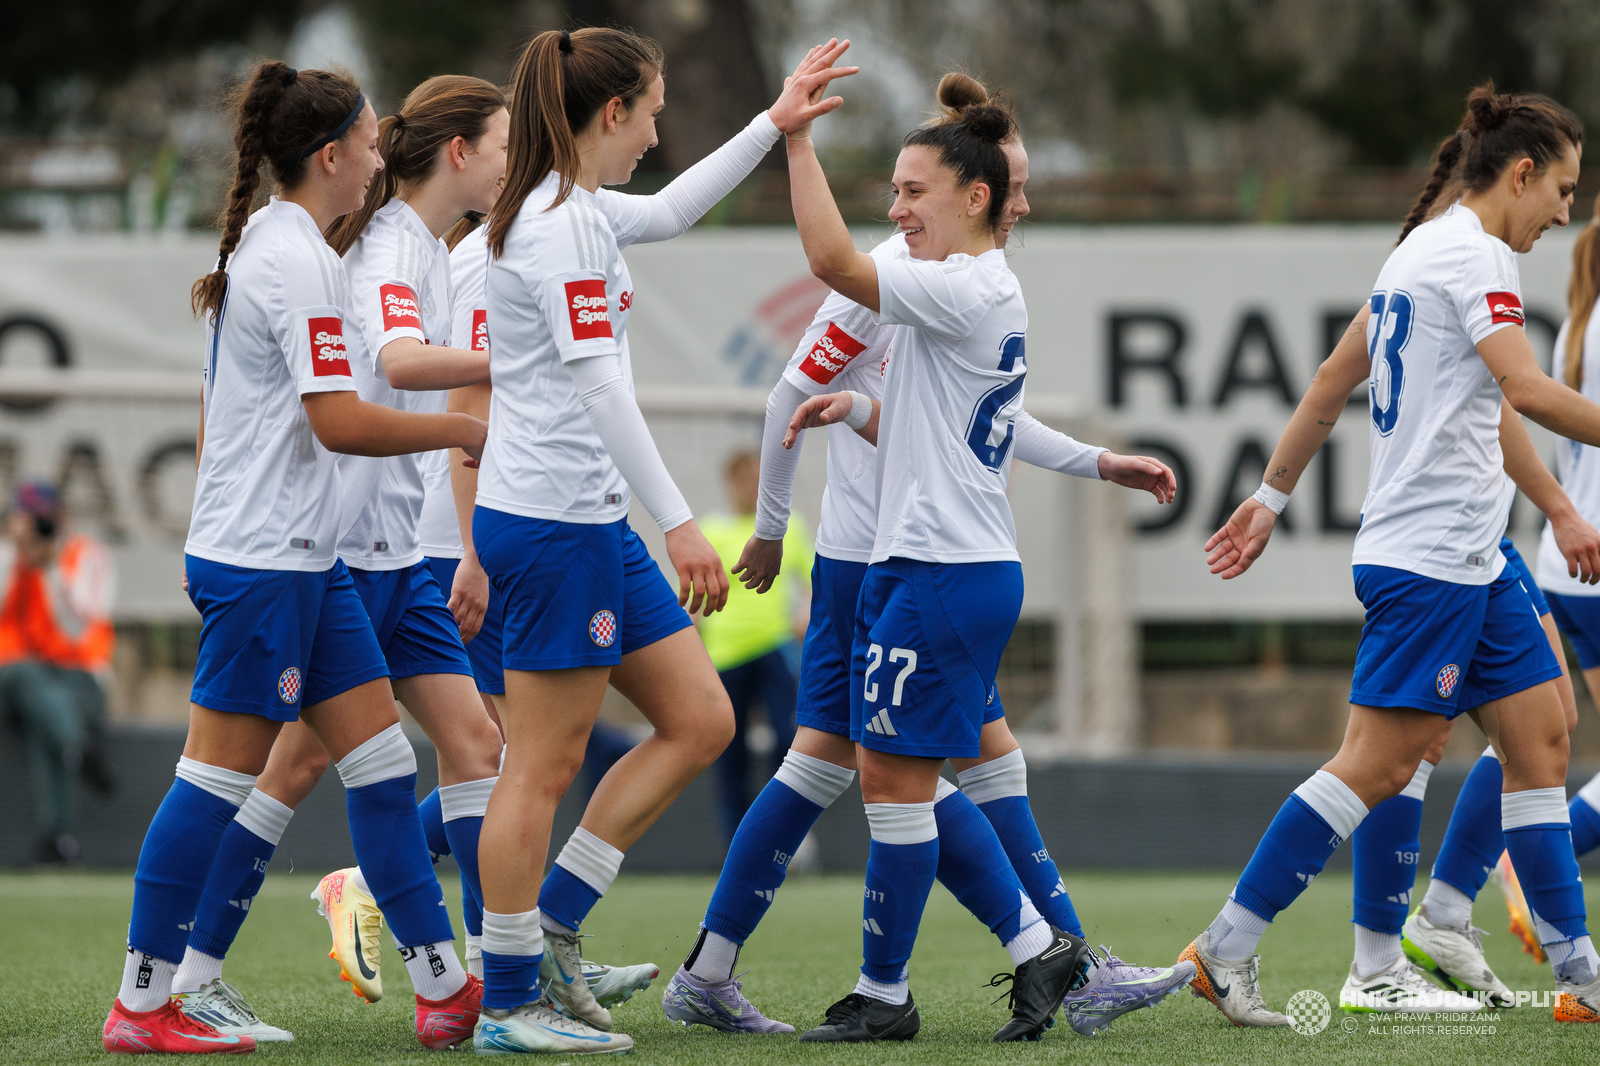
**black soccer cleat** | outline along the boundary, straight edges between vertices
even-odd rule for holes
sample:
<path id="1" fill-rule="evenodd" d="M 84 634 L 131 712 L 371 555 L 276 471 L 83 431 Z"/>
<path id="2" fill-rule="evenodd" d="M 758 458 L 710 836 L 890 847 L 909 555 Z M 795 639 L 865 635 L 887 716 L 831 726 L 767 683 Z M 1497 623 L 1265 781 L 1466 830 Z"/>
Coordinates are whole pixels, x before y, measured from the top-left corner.
<path id="1" fill-rule="evenodd" d="M 799 1040 L 803 1042 L 854 1042 L 909 1041 L 916 1036 L 920 1028 L 920 1017 L 909 994 L 906 1004 L 892 1004 L 853 992 L 828 1008 L 824 1023 L 801 1034 Z"/>
<path id="2" fill-rule="evenodd" d="M 1010 998 L 1012 1019 L 994 1035 L 994 1043 L 1041 1039 L 1045 1030 L 1050 1027 L 1065 995 L 1083 982 L 1094 957 L 1085 941 L 1061 930 L 1051 927 L 1052 942 L 1043 952 L 1018 965 L 1014 975 L 999 974 L 989 982 L 997 986 L 1011 981 Z"/>

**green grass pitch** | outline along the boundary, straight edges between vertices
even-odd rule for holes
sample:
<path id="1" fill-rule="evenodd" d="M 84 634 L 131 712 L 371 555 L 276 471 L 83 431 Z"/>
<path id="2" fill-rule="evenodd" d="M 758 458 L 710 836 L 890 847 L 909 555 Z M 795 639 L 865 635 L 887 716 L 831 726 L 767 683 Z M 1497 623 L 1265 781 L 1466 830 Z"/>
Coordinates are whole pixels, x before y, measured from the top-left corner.
<path id="1" fill-rule="evenodd" d="M 688 1032 L 665 1020 L 658 1003 L 663 982 L 688 951 L 713 883 L 710 877 L 624 877 L 586 923 L 586 955 L 607 962 L 656 962 L 665 972 L 653 987 L 616 1010 L 618 1026 L 638 1041 L 632 1062 L 685 1064 L 810 1063 L 814 1064 L 1080 1062 L 1351 1063 L 1600 1062 L 1600 1027 L 1556 1025 L 1547 1009 L 1502 1010 L 1486 1021 L 1495 1032 L 1475 1035 L 1408 1034 L 1362 1015 L 1346 1033 L 1340 1011 L 1321 1035 L 1233 1029 L 1211 1005 L 1182 992 L 1156 1009 L 1128 1016 L 1091 1041 L 1058 1023 L 1042 1043 L 995 1046 L 988 1041 L 1006 1017 L 983 982 L 1010 965 L 1001 947 L 939 887 L 930 900 L 912 967 L 912 985 L 924 1024 L 912 1044 L 816 1047 L 798 1044 L 792 1036 L 731 1037 L 699 1027 Z M 0 1063 L 105 1061 L 98 1034 L 116 989 L 132 889 L 131 874 L 0 875 L 0 913 L 5 915 L 7 965 L 0 972 Z M 384 949 L 385 1000 L 373 1007 L 359 1002 L 337 978 L 325 927 L 308 898 L 315 875 L 271 874 L 229 959 L 227 974 L 267 1020 L 295 1031 L 295 1043 L 262 1046 L 257 1061 L 329 1064 L 422 1062 L 431 1054 L 413 1040 L 411 989 L 391 940 Z M 803 1028 L 852 987 L 859 960 L 860 877 L 793 878 L 742 957 L 746 993 L 768 1013 Z M 1136 963 L 1168 964 L 1215 912 L 1233 879 L 1220 874 L 1073 874 L 1067 880 L 1091 938 Z M 1316 989 L 1334 1001 L 1351 960 L 1350 877 L 1328 874 L 1277 922 L 1264 941 L 1263 991 L 1269 1004 L 1279 1008 L 1299 989 Z M 1497 891 L 1488 888 L 1476 917 L 1492 934 L 1486 945 L 1490 962 L 1513 989 L 1551 989 L 1549 970 L 1521 953 L 1510 935 Z M 459 929 L 459 889 L 450 881 L 445 890 Z"/>

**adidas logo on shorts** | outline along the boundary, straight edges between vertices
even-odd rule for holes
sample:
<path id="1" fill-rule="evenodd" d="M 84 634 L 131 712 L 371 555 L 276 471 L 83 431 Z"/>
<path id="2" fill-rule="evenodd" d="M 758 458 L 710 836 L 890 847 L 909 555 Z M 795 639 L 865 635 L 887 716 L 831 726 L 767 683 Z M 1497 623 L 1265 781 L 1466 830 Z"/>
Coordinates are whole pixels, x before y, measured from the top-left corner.
<path id="1" fill-rule="evenodd" d="M 869 720 L 864 727 L 866 731 L 886 736 L 899 736 L 890 719 L 886 708 L 880 711 Z"/>

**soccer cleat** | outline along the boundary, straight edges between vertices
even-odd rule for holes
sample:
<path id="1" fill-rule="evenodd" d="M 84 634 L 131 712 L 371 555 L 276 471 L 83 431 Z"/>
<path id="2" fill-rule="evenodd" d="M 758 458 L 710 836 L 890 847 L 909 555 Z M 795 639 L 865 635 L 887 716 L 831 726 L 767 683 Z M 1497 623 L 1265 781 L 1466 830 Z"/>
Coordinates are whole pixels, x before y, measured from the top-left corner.
<path id="1" fill-rule="evenodd" d="M 373 898 L 358 887 L 354 880 L 355 867 L 329 873 L 320 881 L 310 898 L 317 901 L 319 914 L 327 918 L 333 939 L 329 956 L 341 965 L 341 980 L 350 981 L 354 993 L 369 1003 L 377 1003 L 383 996 L 380 976 L 382 916 Z"/>
<path id="2" fill-rule="evenodd" d="M 1109 1027 L 1113 1021 L 1134 1010 L 1154 1006 L 1189 983 L 1197 972 L 1194 962 L 1180 961 L 1171 967 L 1159 968 L 1133 966 L 1119 959 L 1102 946 L 1099 963 L 1082 986 L 1067 993 L 1062 1005 L 1070 1025 L 1081 1036 L 1091 1036 Z"/>
<path id="3" fill-rule="evenodd" d="M 1070 990 L 1075 990 L 1085 983 L 1087 969 L 1098 963 L 1085 941 L 1052 927 L 1052 943 L 1037 955 L 1019 964 L 1014 974 L 1000 974 L 991 979 L 990 986 L 997 986 L 1010 981 L 1009 998 L 1013 1017 L 993 1036 L 993 1043 L 1041 1039 L 1045 1030 L 1053 1024 L 1054 1016 Z"/>
<path id="4" fill-rule="evenodd" d="M 145 1012 L 128 1011 L 118 999 L 103 1026 L 102 1041 L 106 1050 L 113 1053 L 237 1054 L 254 1052 L 257 1042 L 249 1036 L 226 1034 L 185 1014 L 176 1001 L 171 998 L 161 1007 Z"/>
<path id="5" fill-rule="evenodd" d="M 609 1009 L 632 998 L 635 993 L 647 989 L 660 972 L 659 967 L 649 963 L 624 966 L 612 966 L 588 960 L 582 960 L 583 974 L 593 996 L 600 1006 Z"/>
<path id="6" fill-rule="evenodd" d="M 1544 963 L 1548 961 L 1537 935 L 1530 908 L 1523 893 L 1508 852 L 1503 852 L 1491 876 L 1501 890 L 1510 917 L 1509 924 L 1510 932 L 1522 942 L 1524 952 L 1534 957 L 1537 962 Z"/>
<path id="7" fill-rule="evenodd" d="M 909 993 L 905 1004 L 896 1005 L 853 992 L 828 1008 L 823 1024 L 801 1033 L 800 1042 L 854 1042 L 909 1041 L 915 1037 L 920 1028 L 920 1017 Z"/>
<path id="8" fill-rule="evenodd" d="M 443 1000 L 432 1001 L 416 996 L 416 1029 L 419 1041 L 427 1048 L 439 1050 L 453 1048 L 472 1037 L 480 1012 L 483 995 L 483 982 L 469 974 L 466 983 L 454 995 Z"/>
<path id="9" fill-rule="evenodd" d="M 1402 930 L 1402 945 L 1405 956 L 1425 972 L 1432 975 L 1447 988 L 1471 994 L 1475 992 L 1485 993 L 1489 1004 L 1498 1007 L 1515 1006 L 1515 995 L 1492 971 L 1484 956 L 1481 942 L 1482 930 L 1470 925 L 1463 929 L 1433 924 L 1425 915 L 1426 904 L 1422 904 L 1407 919 Z"/>
<path id="10" fill-rule="evenodd" d="M 184 1014 L 227 1035 L 247 1036 L 258 1042 L 290 1042 L 294 1040 L 293 1033 L 262 1022 L 238 990 L 219 977 L 202 985 L 197 991 L 175 994 L 174 999 Z"/>
<path id="11" fill-rule="evenodd" d="M 472 1047 L 480 1054 L 554 1053 L 567 1054 L 605 1054 L 630 1052 L 634 1041 L 625 1034 L 602 1032 L 555 1011 L 549 1000 L 541 1000 L 507 1012 L 485 1008 L 481 1011 L 472 1036 Z"/>
<path id="12" fill-rule="evenodd" d="M 1558 998 L 1554 1010 L 1554 1021 L 1566 1023 L 1600 1023 L 1600 976 L 1586 984 L 1581 986 L 1561 981 L 1557 981 Z"/>
<path id="13" fill-rule="evenodd" d="M 544 951 L 540 966 L 541 988 L 562 1012 L 599 1030 L 609 1031 L 613 1024 L 609 1011 L 598 1003 L 584 974 L 577 933 L 554 932 L 547 929 L 544 933 Z"/>
<path id="14" fill-rule="evenodd" d="M 1438 987 L 1427 980 L 1419 969 L 1402 955 L 1387 968 L 1365 978 L 1359 977 L 1353 964 L 1339 996 L 1339 1005 L 1344 1011 L 1355 1013 L 1429 1014 L 1434 1013 L 1465 1013 L 1482 1010 L 1484 1004 L 1476 998 Z"/>
<path id="15" fill-rule="evenodd" d="M 1195 996 L 1206 999 L 1219 1009 L 1230 1022 L 1239 1027 L 1275 1027 L 1291 1025 L 1291 1019 L 1285 1015 L 1268 1009 L 1263 1002 L 1259 986 L 1259 954 L 1243 960 L 1229 961 L 1218 958 L 1209 951 L 1208 930 L 1202 932 L 1181 954 L 1176 965 L 1188 962 L 1195 964 L 1196 972 L 1189 986 Z"/>
<path id="16" fill-rule="evenodd" d="M 702 982 L 681 966 L 663 993 L 663 1008 L 667 1018 L 687 1026 L 699 1024 L 730 1033 L 768 1034 L 794 1032 L 793 1026 L 766 1017 L 742 995 L 742 984 L 736 979 L 720 982 Z"/>

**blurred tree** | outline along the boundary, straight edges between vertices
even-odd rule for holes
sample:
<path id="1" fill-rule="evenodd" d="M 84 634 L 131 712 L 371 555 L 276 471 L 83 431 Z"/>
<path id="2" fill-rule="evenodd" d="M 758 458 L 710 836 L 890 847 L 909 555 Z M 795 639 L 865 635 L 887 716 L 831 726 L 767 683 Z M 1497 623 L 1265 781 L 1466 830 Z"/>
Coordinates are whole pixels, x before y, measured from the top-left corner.
<path id="1" fill-rule="evenodd" d="M 1252 30 L 1258 15 L 1272 5 L 1270 0 L 1195 0 L 1187 9 L 1187 33 L 1178 41 L 1168 41 L 1152 11 L 1111 46 L 1109 69 L 1113 90 L 1120 100 L 1131 102 L 1180 99 L 1208 118 L 1256 117 L 1272 102 L 1289 94 L 1300 81 L 1303 64 L 1298 57 L 1258 40 Z"/>

